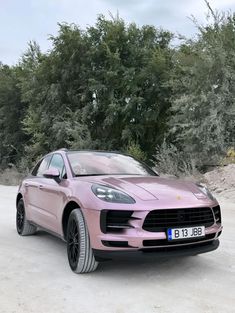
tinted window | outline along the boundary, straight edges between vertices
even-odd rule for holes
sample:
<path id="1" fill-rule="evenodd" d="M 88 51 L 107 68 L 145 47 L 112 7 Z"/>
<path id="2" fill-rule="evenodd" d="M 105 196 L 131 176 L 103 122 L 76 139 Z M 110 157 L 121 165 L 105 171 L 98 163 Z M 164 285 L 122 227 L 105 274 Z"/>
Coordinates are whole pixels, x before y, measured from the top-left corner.
<path id="1" fill-rule="evenodd" d="M 52 168 L 56 168 L 58 169 L 60 173 L 60 177 L 62 178 L 66 178 L 66 174 L 64 162 L 63 157 L 59 154 L 54 154 L 50 163 L 49 168 L 54 167 Z"/>
<path id="2" fill-rule="evenodd" d="M 48 167 L 49 164 L 51 159 L 51 155 L 47 156 L 43 159 L 43 160 L 38 163 L 32 173 L 35 176 L 41 176 L 39 177 L 43 176 L 43 174 Z"/>
<path id="3" fill-rule="evenodd" d="M 145 165 L 140 162 L 129 156 L 116 153 L 96 152 L 71 152 L 67 154 L 74 174 L 79 176 L 86 175 L 103 175 L 107 174 L 114 175 L 157 175 L 152 170 Z"/>

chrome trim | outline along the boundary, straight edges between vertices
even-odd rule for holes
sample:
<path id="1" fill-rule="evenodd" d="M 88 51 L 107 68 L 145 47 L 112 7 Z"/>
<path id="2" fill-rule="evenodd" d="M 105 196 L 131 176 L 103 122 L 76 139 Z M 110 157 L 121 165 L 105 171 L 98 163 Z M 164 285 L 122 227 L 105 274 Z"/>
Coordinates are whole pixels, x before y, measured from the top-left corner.
<path id="1" fill-rule="evenodd" d="M 130 225 L 108 225 L 107 228 L 120 229 L 127 229 L 136 228 L 134 226 Z"/>

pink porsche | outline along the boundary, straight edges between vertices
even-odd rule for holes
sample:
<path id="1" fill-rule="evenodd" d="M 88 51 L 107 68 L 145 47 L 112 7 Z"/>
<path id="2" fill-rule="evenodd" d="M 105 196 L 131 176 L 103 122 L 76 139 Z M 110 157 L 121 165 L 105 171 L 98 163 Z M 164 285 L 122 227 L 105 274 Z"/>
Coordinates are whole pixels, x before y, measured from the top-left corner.
<path id="1" fill-rule="evenodd" d="M 100 261 L 113 259 L 145 257 L 156 260 L 160 257 L 173 257 L 183 255 L 195 255 L 217 249 L 219 245 L 218 238 L 222 231 L 220 206 L 207 188 L 199 184 L 172 179 L 162 178 L 147 166 L 128 155 L 114 152 L 98 151 L 71 151 L 62 149 L 46 155 L 38 162 L 28 177 L 23 180 L 19 187 L 16 202 L 16 224 L 17 232 L 22 236 L 35 234 L 38 229 L 43 229 L 61 238 L 67 242 L 67 249 L 68 259 L 71 269 L 76 273 L 84 273 L 94 271 Z"/>

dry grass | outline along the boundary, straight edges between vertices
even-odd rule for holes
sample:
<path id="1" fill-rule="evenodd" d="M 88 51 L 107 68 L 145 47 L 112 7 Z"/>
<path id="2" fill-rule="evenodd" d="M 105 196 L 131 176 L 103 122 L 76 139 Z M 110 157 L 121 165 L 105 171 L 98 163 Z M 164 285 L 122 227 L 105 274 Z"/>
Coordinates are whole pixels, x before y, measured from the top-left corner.
<path id="1" fill-rule="evenodd" d="M 25 175 L 24 175 L 21 173 L 15 168 L 8 168 L 4 170 L 1 170 L 0 173 L 0 184 L 5 185 L 14 186 L 19 185 L 20 182 Z"/>

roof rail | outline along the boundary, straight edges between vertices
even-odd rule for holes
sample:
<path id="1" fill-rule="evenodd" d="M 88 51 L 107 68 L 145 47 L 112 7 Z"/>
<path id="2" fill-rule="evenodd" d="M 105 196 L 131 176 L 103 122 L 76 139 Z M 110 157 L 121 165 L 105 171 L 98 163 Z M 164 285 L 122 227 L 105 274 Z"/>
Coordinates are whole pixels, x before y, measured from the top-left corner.
<path id="1" fill-rule="evenodd" d="M 60 148 L 62 149 L 58 149 L 58 151 L 68 151 L 68 149 L 66 148 Z"/>

